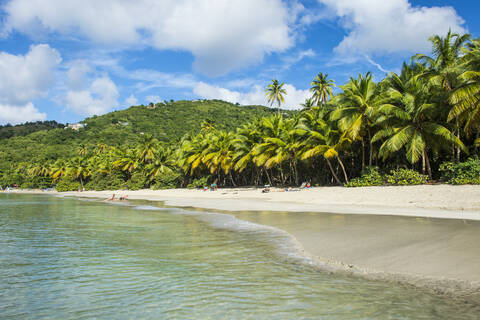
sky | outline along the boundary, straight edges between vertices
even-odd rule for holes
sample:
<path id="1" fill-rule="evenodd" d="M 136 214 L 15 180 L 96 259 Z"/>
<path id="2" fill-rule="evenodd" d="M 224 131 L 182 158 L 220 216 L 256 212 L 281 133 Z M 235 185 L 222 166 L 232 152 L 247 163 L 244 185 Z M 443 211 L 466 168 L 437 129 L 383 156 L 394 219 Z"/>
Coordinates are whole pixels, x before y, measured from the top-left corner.
<path id="1" fill-rule="evenodd" d="M 309 85 L 318 72 L 326 73 L 339 86 L 361 73 L 372 72 L 377 82 L 390 72 L 398 72 L 403 62 L 416 53 L 432 53 L 428 37 L 434 34 L 445 35 L 449 29 L 458 33 L 469 33 L 475 38 L 480 37 L 480 1 L 474 0 L 261 0 L 33 0 L 0 0 L 0 124 L 45 120 L 55 120 L 62 123 L 75 123 L 87 117 L 127 108 L 132 105 L 146 104 L 170 100 L 219 99 L 243 105 L 255 104 L 266 105 L 265 88 L 273 78 L 285 83 L 286 94 L 284 109 L 297 109 L 311 94 Z"/>

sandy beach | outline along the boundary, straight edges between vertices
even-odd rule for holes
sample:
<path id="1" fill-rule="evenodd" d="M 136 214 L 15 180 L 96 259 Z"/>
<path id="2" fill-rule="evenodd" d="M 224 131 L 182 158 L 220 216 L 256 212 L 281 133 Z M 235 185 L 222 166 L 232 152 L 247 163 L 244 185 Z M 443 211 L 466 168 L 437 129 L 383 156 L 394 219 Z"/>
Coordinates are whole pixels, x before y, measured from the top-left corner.
<path id="1" fill-rule="evenodd" d="M 140 199 L 164 202 L 167 206 L 200 208 L 222 212 L 228 211 L 239 219 L 270 226 L 286 231 L 296 239 L 307 254 L 317 261 L 334 269 L 372 278 L 405 282 L 416 286 L 425 287 L 480 304 L 480 186 L 421 185 L 423 186 L 354 188 L 324 187 L 292 192 L 274 188 L 271 193 L 262 193 L 260 189 L 222 189 L 211 191 L 177 189 L 173 190 L 105 191 L 68 192 L 60 194 L 65 196 L 107 198 L 114 193 L 118 196 L 127 194 L 129 199 Z"/>

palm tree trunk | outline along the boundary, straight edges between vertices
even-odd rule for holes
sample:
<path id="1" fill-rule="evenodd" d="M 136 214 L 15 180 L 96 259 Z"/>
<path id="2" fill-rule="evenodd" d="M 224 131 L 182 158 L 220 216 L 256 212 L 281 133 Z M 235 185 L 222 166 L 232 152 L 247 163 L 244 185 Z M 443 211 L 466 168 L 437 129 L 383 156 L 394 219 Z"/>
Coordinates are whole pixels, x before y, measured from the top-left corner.
<path id="1" fill-rule="evenodd" d="M 372 166 L 373 152 L 373 145 L 371 139 L 371 134 L 370 129 L 366 130 L 368 131 L 369 147 L 369 164 L 370 168 Z"/>
<path id="2" fill-rule="evenodd" d="M 233 178 L 232 173 L 233 172 L 229 171 L 229 176 L 233 186 L 236 187 L 236 185 Z"/>
<path id="3" fill-rule="evenodd" d="M 346 184 L 347 183 L 349 182 L 346 170 L 344 165 L 340 157 L 337 155 L 336 157 L 342 169 L 344 176 Z"/>
<path id="4" fill-rule="evenodd" d="M 456 159 L 458 163 L 460 160 L 460 147 L 457 146 L 456 149 Z M 460 128 L 457 128 L 457 138 L 460 139 Z"/>
<path id="5" fill-rule="evenodd" d="M 428 155 L 427 150 L 424 149 L 423 151 L 425 154 L 425 161 L 427 165 L 427 168 L 428 176 L 431 180 L 432 178 L 432 169 L 430 165 L 430 159 L 428 159 Z"/>
<path id="6" fill-rule="evenodd" d="M 426 163 L 426 159 L 425 155 L 426 153 L 425 151 L 425 147 L 422 152 L 422 174 L 425 174 Z"/>
<path id="7" fill-rule="evenodd" d="M 268 171 L 268 169 L 264 168 L 265 174 L 266 172 L 267 179 L 269 183 L 269 185 L 273 186 L 271 185 L 273 185 L 269 174 Z"/>
<path id="8" fill-rule="evenodd" d="M 299 178 L 298 174 L 297 161 L 295 160 L 293 160 L 293 164 L 295 179 L 295 183 L 298 187 L 299 183 Z"/>
<path id="9" fill-rule="evenodd" d="M 331 172 L 337 183 L 340 185 L 342 184 L 340 180 L 336 174 L 330 161 L 327 157 L 326 160 L 330 169 Z"/>
<path id="10" fill-rule="evenodd" d="M 363 139 L 362 140 L 362 172 L 364 171 L 365 165 L 365 143 Z"/>

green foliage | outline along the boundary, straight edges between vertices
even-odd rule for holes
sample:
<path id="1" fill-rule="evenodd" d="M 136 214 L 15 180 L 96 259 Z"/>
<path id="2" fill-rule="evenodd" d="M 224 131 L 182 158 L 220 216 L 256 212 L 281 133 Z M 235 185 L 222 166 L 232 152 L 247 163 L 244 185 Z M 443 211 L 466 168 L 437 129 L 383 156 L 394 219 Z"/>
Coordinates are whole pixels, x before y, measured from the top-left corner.
<path id="1" fill-rule="evenodd" d="M 151 189 L 157 190 L 162 189 L 169 189 L 179 187 L 181 182 L 182 176 L 180 173 L 176 172 L 169 172 L 158 176 L 153 180 L 151 185 Z"/>
<path id="2" fill-rule="evenodd" d="M 145 188 L 148 184 L 148 180 L 146 176 L 141 172 L 135 172 L 132 176 L 127 182 L 127 186 L 128 190 L 139 190 Z"/>
<path id="3" fill-rule="evenodd" d="M 428 182 L 428 177 L 425 175 L 423 175 L 414 170 L 401 168 L 396 170 L 391 170 L 389 175 L 386 175 L 386 179 L 389 184 L 396 185 L 415 185 L 424 184 Z"/>
<path id="4" fill-rule="evenodd" d="M 208 185 L 209 176 L 203 176 L 203 177 L 196 179 L 194 179 L 192 183 L 187 186 L 187 188 L 192 189 L 197 188 L 201 188 Z"/>
<path id="5" fill-rule="evenodd" d="M 36 122 L 26 122 L 26 123 L 13 126 L 9 124 L 0 127 L 0 140 L 9 138 L 17 136 L 25 136 L 34 132 L 45 130 L 49 130 L 57 128 L 62 128 L 65 126 L 62 124 L 60 124 L 55 121 L 38 121 Z"/>
<path id="6" fill-rule="evenodd" d="M 480 184 L 480 160 L 476 157 L 471 157 L 467 161 L 458 163 L 448 162 L 442 163 L 439 170 L 442 174 L 441 179 L 449 184 L 461 185 L 459 184 Z"/>
<path id="7" fill-rule="evenodd" d="M 380 186 L 384 184 L 384 179 L 382 175 L 380 173 L 378 167 L 367 167 L 361 177 L 352 179 L 347 183 L 343 186 L 348 187 L 354 187 L 375 186 Z"/>
<path id="8" fill-rule="evenodd" d="M 59 180 L 56 185 L 56 190 L 60 192 L 69 191 L 76 191 L 80 189 L 81 187 L 80 183 L 78 181 L 68 178 L 63 178 Z"/>
<path id="9" fill-rule="evenodd" d="M 113 171 L 107 174 L 101 173 L 96 173 L 92 175 L 89 181 L 85 186 L 86 190 L 94 190 L 98 191 L 105 190 L 117 190 L 126 189 L 127 187 L 125 180 L 124 174 L 118 171 Z"/>

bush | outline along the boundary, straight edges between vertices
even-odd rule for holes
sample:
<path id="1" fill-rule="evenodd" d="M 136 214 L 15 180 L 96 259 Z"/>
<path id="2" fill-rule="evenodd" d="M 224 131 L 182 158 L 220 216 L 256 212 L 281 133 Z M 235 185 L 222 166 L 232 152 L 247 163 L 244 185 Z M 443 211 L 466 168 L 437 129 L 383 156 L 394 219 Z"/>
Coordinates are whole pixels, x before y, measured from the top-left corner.
<path id="1" fill-rule="evenodd" d="M 126 189 L 127 185 L 124 180 L 124 176 L 121 172 L 113 171 L 108 174 L 97 172 L 92 175 L 89 182 L 84 186 L 88 190 L 94 190 L 98 191 L 103 190 L 119 190 Z"/>
<path id="2" fill-rule="evenodd" d="M 377 167 L 367 167 L 361 177 L 352 179 L 347 183 L 343 186 L 348 187 L 353 187 L 374 186 L 378 186 L 383 185 L 384 181 L 384 179 L 380 173 Z"/>
<path id="3" fill-rule="evenodd" d="M 58 192 L 71 191 L 76 191 L 80 189 L 82 187 L 81 186 L 80 182 L 73 180 L 69 178 L 63 178 L 59 180 L 56 185 L 56 189 Z"/>
<path id="4" fill-rule="evenodd" d="M 171 173 L 166 173 L 156 177 L 155 178 L 152 182 L 151 187 L 151 189 L 157 190 L 160 189 L 170 189 L 175 188 L 180 184 L 181 180 L 181 174 L 176 172 L 169 172 Z"/>
<path id="5" fill-rule="evenodd" d="M 389 184 L 396 185 L 415 185 L 424 184 L 428 181 L 428 177 L 417 172 L 417 171 L 409 169 L 399 169 L 395 170 L 391 170 L 389 175 L 386 175 L 386 179 Z"/>
<path id="6" fill-rule="evenodd" d="M 480 160 L 476 157 L 474 158 L 469 158 L 467 161 L 458 163 L 448 162 L 442 163 L 439 169 L 442 174 L 441 179 L 445 182 L 449 184 L 453 184 L 457 185 L 464 184 L 480 184 Z"/>
<path id="7" fill-rule="evenodd" d="M 187 186 L 187 188 L 192 189 L 197 188 L 201 188 L 204 186 L 208 186 L 208 181 L 209 177 L 207 176 L 199 178 L 198 179 L 194 179 L 192 183 Z"/>
<path id="8" fill-rule="evenodd" d="M 130 179 L 130 180 L 127 181 L 127 186 L 129 190 L 139 190 L 145 188 L 146 185 L 148 185 L 148 183 L 147 179 L 142 172 L 135 172 Z"/>

